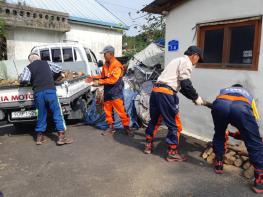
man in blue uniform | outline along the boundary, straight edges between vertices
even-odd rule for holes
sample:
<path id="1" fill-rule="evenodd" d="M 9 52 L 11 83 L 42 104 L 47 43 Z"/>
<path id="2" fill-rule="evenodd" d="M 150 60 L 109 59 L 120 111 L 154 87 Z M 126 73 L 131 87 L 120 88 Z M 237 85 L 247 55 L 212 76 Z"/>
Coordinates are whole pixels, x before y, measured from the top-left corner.
<path id="1" fill-rule="evenodd" d="M 191 80 L 191 76 L 192 70 L 194 65 L 201 61 L 203 57 L 201 49 L 195 46 L 191 46 L 185 51 L 185 55 L 182 57 L 173 59 L 165 68 L 164 70 L 158 78 L 157 82 L 154 86 L 150 98 L 150 115 L 151 119 L 146 130 L 146 143 L 144 153 L 149 154 L 153 151 L 153 140 L 156 135 L 161 122 L 164 121 L 164 122 L 168 128 L 168 132 L 166 140 L 168 147 L 167 161 L 183 161 L 187 159 L 180 155 L 178 151 L 179 142 L 180 136 L 182 129 L 182 125 L 180 120 L 179 111 L 179 99 L 177 95 L 179 91 L 186 97 L 191 100 L 197 105 L 203 105 L 204 103 L 203 99 L 199 96 L 192 84 Z"/>
<path id="2" fill-rule="evenodd" d="M 59 76 L 62 70 L 61 66 L 55 64 L 50 62 L 45 61 L 41 61 L 39 55 L 32 52 L 28 57 L 30 64 L 26 67 L 24 69 L 22 73 L 19 77 L 20 83 L 30 82 L 32 86 L 34 93 L 34 98 L 35 106 L 38 112 L 37 123 L 35 130 L 37 133 L 36 145 L 40 145 L 44 142 L 44 138 L 43 134 L 46 130 L 47 124 L 46 117 L 47 119 L 47 111 L 49 108 L 52 112 L 54 121 L 58 135 L 57 145 L 61 145 L 68 144 L 72 142 L 72 140 L 66 139 L 65 134 L 66 127 L 56 92 L 55 83 L 53 79 Z"/>
<path id="3" fill-rule="evenodd" d="M 259 128 L 256 120 L 260 118 L 256 107 L 255 101 L 249 92 L 245 89 L 240 84 L 236 84 L 229 88 L 221 89 L 220 94 L 214 102 L 212 108 L 212 115 L 214 123 L 215 132 L 213 140 L 213 146 L 216 156 L 214 164 L 214 169 L 215 173 L 219 174 L 223 174 L 223 156 L 225 152 L 225 138 L 226 130 L 229 123 L 235 127 L 239 130 L 240 137 L 244 140 L 246 146 L 249 154 L 250 162 L 254 165 L 255 169 L 255 179 L 254 184 L 252 188 L 255 192 L 259 193 L 263 193 L 263 144 L 262 139 L 259 132 Z"/>

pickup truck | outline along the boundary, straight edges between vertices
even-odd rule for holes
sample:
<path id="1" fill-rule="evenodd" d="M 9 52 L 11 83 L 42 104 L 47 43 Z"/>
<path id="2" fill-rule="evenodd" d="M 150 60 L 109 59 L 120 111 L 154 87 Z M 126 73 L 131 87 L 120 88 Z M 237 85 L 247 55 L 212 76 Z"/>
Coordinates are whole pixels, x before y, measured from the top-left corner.
<path id="1" fill-rule="evenodd" d="M 96 57 L 90 49 L 84 47 L 80 44 L 76 43 L 59 43 L 55 44 L 34 47 L 31 51 L 40 54 L 42 60 L 45 60 L 57 63 L 62 65 L 63 70 L 69 70 L 84 74 L 68 80 L 63 80 L 63 82 L 56 82 L 57 93 L 65 119 L 81 119 L 84 117 L 87 105 L 92 98 L 93 90 L 85 81 L 86 76 L 89 75 L 93 76 L 100 74 L 100 69 L 98 66 Z M 19 128 L 25 123 L 36 121 L 37 116 L 37 112 L 34 105 L 34 98 L 32 88 L 29 86 L 23 86 L 19 84 L 7 84 L 1 86 L 1 80 L 16 80 L 18 75 L 29 62 L 25 61 L 22 62 L 9 60 L 0 62 L 0 120 L 6 120 L 10 123 L 13 123 L 15 127 Z"/>

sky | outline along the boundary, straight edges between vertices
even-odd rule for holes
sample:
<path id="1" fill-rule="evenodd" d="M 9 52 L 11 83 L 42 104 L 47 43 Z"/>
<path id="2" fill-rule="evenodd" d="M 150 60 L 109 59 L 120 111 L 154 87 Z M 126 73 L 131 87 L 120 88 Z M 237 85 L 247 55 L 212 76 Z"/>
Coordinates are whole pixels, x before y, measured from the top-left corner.
<path id="1" fill-rule="evenodd" d="M 136 12 L 144 7 L 153 1 L 154 0 L 95 0 L 104 6 L 108 9 L 123 22 L 128 26 L 130 27 L 128 31 L 126 31 L 126 35 L 133 36 L 138 34 L 139 32 L 134 27 L 137 25 L 141 25 L 145 23 L 145 15 L 148 13 L 141 13 L 137 14 Z M 129 15 L 130 12 L 130 17 Z"/>

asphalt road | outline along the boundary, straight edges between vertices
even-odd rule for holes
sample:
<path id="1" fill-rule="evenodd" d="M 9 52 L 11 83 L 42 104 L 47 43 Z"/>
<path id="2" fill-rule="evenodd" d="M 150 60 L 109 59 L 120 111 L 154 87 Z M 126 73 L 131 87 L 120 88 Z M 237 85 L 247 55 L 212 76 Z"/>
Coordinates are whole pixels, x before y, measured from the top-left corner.
<path id="1" fill-rule="evenodd" d="M 213 173 L 211 166 L 207 164 L 199 157 L 201 152 L 204 148 L 204 143 L 188 137 L 181 137 L 181 152 L 185 153 L 189 158 L 188 162 L 180 163 L 173 162 L 169 163 L 164 160 L 165 152 L 164 132 L 161 131 L 155 142 L 155 153 L 151 155 L 146 155 L 142 153 L 144 142 L 144 137 L 143 130 L 136 131 L 136 138 L 130 138 L 121 133 L 116 133 L 113 137 L 108 136 L 104 137 L 100 135 L 100 131 L 89 126 L 77 125 L 72 125 L 68 127 L 68 134 L 75 140 L 73 144 L 61 147 L 57 147 L 54 141 L 56 136 L 50 132 L 46 144 L 37 147 L 33 141 L 32 130 L 29 126 L 24 131 L 14 132 L 13 126 L 9 126 L 0 128 L 0 189 L 6 197 L 97 197 L 111 196 L 113 197 L 160 197 L 176 196 L 190 197 L 194 196 L 225 197 L 261 196 L 253 193 L 250 189 L 251 182 L 244 179 L 239 176 L 239 171 L 234 168 L 227 168 L 224 175 L 217 175 Z"/>

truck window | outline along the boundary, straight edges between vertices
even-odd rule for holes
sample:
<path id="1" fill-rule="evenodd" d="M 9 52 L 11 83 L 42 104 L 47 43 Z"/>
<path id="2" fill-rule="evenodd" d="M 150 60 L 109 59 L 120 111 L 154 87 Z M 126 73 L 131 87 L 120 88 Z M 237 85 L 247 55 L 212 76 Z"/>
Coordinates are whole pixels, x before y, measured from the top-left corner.
<path id="1" fill-rule="evenodd" d="M 72 48 L 64 48 L 62 49 L 63 53 L 63 56 L 64 62 L 73 62 L 73 59 Z"/>
<path id="2" fill-rule="evenodd" d="M 40 53 L 41 60 L 50 61 L 51 60 L 50 57 L 49 50 L 47 49 L 45 50 L 41 50 Z"/>
<path id="3" fill-rule="evenodd" d="M 78 48 L 74 48 L 74 53 L 75 61 L 83 61 L 83 57 L 82 59 L 80 52 Z"/>
<path id="4" fill-rule="evenodd" d="M 86 55 L 89 62 L 92 62 L 92 59 L 89 51 L 86 47 L 85 49 Z"/>
<path id="5" fill-rule="evenodd" d="M 91 54 L 95 62 L 97 63 L 97 59 L 93 51 L 90 49 Z"/>
<path id="6" fill-rule="evenodd" d="M 52 59 L 53 62 L 62 62 L 61 51 L 60 49 L 51 49 Z"/>

